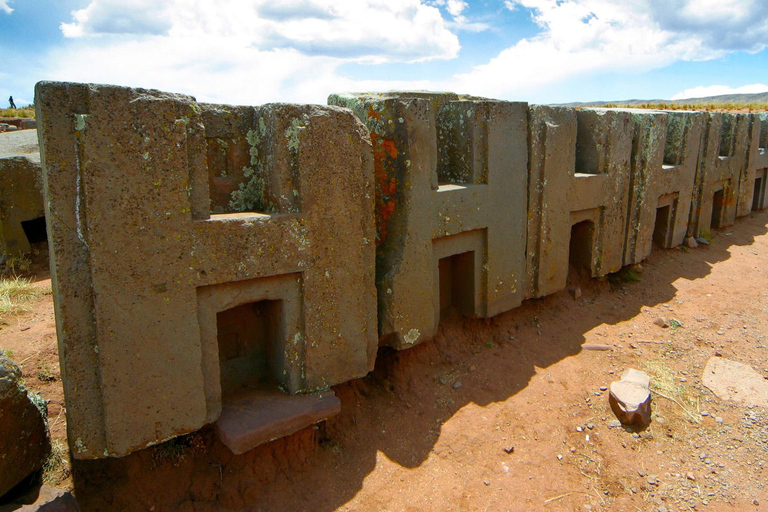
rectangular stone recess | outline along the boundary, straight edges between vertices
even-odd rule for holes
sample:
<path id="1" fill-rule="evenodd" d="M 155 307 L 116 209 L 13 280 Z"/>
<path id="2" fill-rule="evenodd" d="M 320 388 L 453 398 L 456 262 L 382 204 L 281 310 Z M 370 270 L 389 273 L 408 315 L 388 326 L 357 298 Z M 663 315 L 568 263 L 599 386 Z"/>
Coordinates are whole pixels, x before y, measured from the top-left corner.
<path id="1" fill-rule="evenodd" d="M 701 141 L 706 124 L 706 114 L 701 112 L 661 112 L 629 109 L 634 131 L 627 217 L 626 238 L 624 250 L 624 265 L 638 263 L 648 257 L 654 245 L 665 248 L 680 245 L 686 236 Z M 659 235 L 659 218 L 666 213 L 669 217 L 664 221 L 667 228 L 663 235 Z M 669 205 L 669 210 L 658 210 Z"/>
<path id="2" fill-rule="evenodd" d="M 301 385 L 306 350 L 302 310 L 302 292 L 301 273 L 216 285 L 198 288 L 198 313 L 202 343 L 208 353 L 216 353 L 218 357 L 222 414 L 215 424 L 222 442 L 235 453 L 242 453 L 270 440 L 288 435 L 338 412 L 339 403 L 332 391 L 291 395 L 285 392 Z"/>
<path id="3" fill-rule="evenodd" d="M 619 270 L 622 266 L 628 209 L 628 192 L 630 185 L 630 163 L 633 145 L 632 115 L 628 112 L 602 109 L 588 109 L 576 110 L 563 107 L 532 105 L 529 109 L 529 148 L 530 160 L 526 278 L 523 284 L 526 298 L 541 297 L 564 289 L 568 278 L 572 228 L 577 223 L 587 219 L 593 222 L 592 258 L 588 267 L 591 278 Z M 580 226 L 575 234 L 574 244 L 583 238 Z M 581 245 L 575 248 L 582 255 Z"/>
<path id="4" fill-rule="evenodd" d="M 274 374 L 277 368 L 281 367 L 275 352 L 283 344 L 282 327 L 282 300 L 263 300 L 245 304 L 217 313 L 217 335 L 219 354 L 222 395 L 223 401 L 234 393 L 244 388 L 267 387 L 276 387 L 277 378 Z"/>
<path id="5" fill-rule="evenodd" d="M 667 194 L 658 198 L 655 216 L 654 227 L 652 236 L 653 244 L 660 248 L 667 248 L 672 247 L 671 239 L 673 235 L 674 221 L 677 216 L 679 201 L 677 194 Z"/>
<path id="6" fill-rule="evenodd" d="M 765 202 L 766 180 L 768 177 L 768 169 L 762 169 L 757 171 L 755 181 L 753 192 L 752 210 L 761 210 L 765 208 Z"/>
<path id="7" fill-rule="evenodd" d="M 484 274 L 482 263 L 485 259 L 486 247 L 486 232 L 482 230 L 475 230 L 456 235 L 438 238 L 433 241 L 433 262 L 436 275 L 434 282 L 437 287 L 433 295 L 436 300 L 434 304 L 434 314 L 437 322 L 444 316 L 457 313 L 464 316 L 473 317 L 484 317 L 481 291 L 477 284 L 483 282 Z"/>
<path id="8" fill-rule="evenodd" d="M 714 192 L 712 201 L 711 218 L 709 225 L 713 228 L 719 228 L 723 226 L 724 219 L 723 218 L 723 213 L 725 197 L 725 190 L 722 188 Z"/>
<path id="9" fill-rule="evenodd" d="M 474 251 L 445 257 L 440 259 L 438 265 L 439 272 L 440 302 L 441 317 L 450 313 L 454 310 L 463 315 L 471 315 L 474 311 Z"/>
<path id="10" fill-rule="evenodd" d="M 483 99 L 447 93 L 396 93 L 336 94 L 329 96 L 329 103 L 349 108 L 364 122 L 371 132 L 376 178 L 377 257 L 376 262 L 380 343 L 402 350 L 435 336 L 440 319 L 440 294 L 447 291 L 440 287 L 440 259 L 474 250 L 473 316 L 488 317 L 517 307 L 522 300 L 525 253 L 527 186 L 527 133 L 526 104 Z M 459 289 L 468 291 L 468 278 L 462 278 L 464 283 Z M 455 250 L 439 253 L 454 243 L 458 244 Z M 455 236 L 461 241 L 442 243 Z M 469 239 L 459 238 L 470 232 Z M 431 302 L 434 308 L 424 308 Z"/>
<path id="11" fill-rule="evenodd" d="M 655 224 L 653 234 L 653 243 L 660 248 L 664 248 L 668 246 L 669 228 L 672 205 L 667 205 L 658 207 L 657 206 Z"/>
<path id="12" fill-rule="evenodd" d="M 573 278 L 584 277 L 591 277 L 594 271 L 596 255 L 596 243 L 598 236 L 596 227 L 599 222 L 599 211 L 592 210 L 587 211 L 572 213 L 571 218 L 572 223 L 570 233 L 568 256 L 568 275 Z"/>
<path id="13" fill-rule="evenodd" d="M 318 418 L 318 413 L 281 413 L 303 402 L 294 396 L 305 394 L 310 402 L 316 392 L 363 375 L 372 369 L 377 349 L 373 196 L 374 172 L 369 135 L 352 113 L 335 107 L 273 104 L 253 108 L 198 104 L 193 98 L 150 90 L 97 85 L 40 82 L 36 90 L 51 256 L 51 268 L 71 452 L 80 459 L 120 456 L 218 421 L 222 410 L 222 372 L 227 401 L 265 383 L 278 398 L 237 410 L 249 417 L 258 416 L 268 439 Z M 264 335 L 261 346 L 219 338 L 218 320 L 222 322 L 221 336 Z M 214 178 L 236 176 L 235 182 L 217 190 Z M 322 416 L 336 409 L 321 406 Z M 231 318 L 243 315 L 241 324 Z"/>

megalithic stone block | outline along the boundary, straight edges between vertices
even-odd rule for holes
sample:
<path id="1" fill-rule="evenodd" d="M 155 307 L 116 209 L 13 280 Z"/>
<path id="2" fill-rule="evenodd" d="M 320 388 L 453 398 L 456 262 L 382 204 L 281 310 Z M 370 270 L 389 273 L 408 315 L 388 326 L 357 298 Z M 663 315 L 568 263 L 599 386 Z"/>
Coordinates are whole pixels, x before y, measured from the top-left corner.
<path id="1" fill-rule="evenodd" d="M 45 240 L 42 180 L 36 130 L 21 130 L 3 135 L 4 143 L 0 150 L 0 266 L 7 259 L 29 253 L 31 249 L 30 242 Z"/>
<path id="2" fill-rule="evenodd" d="M 148 90 L 96 85 L 41 82 L 36 87 L 36 104 L 42 152 L 55 307 L 68 419 L 68 437 L 74 457 L 83 459 L 122 455 L 214 422 L 221 412 L 222 399 L 250 386 L 276 388 L 287 394 L 311 392 L 364 375 L 372 368 L 377 348 L 374 266 L 373 167 L 370 140 L 364 126 L 348 111 L 331 107 L 272 104 L 259 107 L 232 107 L 199 104 L 191 97 Z"/>
<path id="3" fill-rule="evenodd" d="M 687 232 L 696 169 L 702 136 L 706 123 L 706 114 L 701 112 L 658 112 L 638 110 L 629 110 L 632 116 L 634 129 L 633 148 L 628 204 L 629 208 L 624 253 L 624 265 L 638 263 L 649 255 L 654 244 L 663 248 L 675 247 L 683 243 Z"/>
<path id="4" fill-rule="evenodd" d="M 768 170 L 768 152 L 766 152 L 766 139 L 768 139 L 768 114 L 750 114 L 749 129 L 747 144 L 747 151 L 746 164 L 742 170 L 739 182 L 739 190 L 736 217 L 748 215 L 751 211 L 765 209 L 765 186 Z"/>
<path id="5" fill-rule="evenodd" d="M 620 269 L 622 265 L 627 213 L 627 206 L 632 146 L 632 120 L 629 112 L 599 109 L 574 110 L 569 108 L 532 105 L 529 110 L 530 177 L 529 181 L 527 265 L 526 297 L 540 297 L 564 289 L 570 267 L 581 267 L 591 276 L 602 276 Z"/>
<path id="6" fill-rule="evenodd" d="M 707 125 L 699 157 L 699 163 L 695 180 L 688 234 L 692 236 L 699 236 L 715 228 L 728 226 L 733 224 L 736 216 L 740 177 L 747 164 L 748 140 L 751 118 L 746 114 L 709 113 Z"/>
<path id="7" fill-rule="evenodd" d="M 526 104 L 465 97 L 453 94 L 409 93 L 381 94 L 339 94 L 330 96 L 329 103 L 351 108 L 371 131 L 376 171 L 377 237 L 376 277 L 379 302 L 379 330 L 381 344 L 403 349 L 433 337 L 437 329 L 441 313 L 454 309 L 468 316 L 489 317 L 516 307 L 522 300 L 525 245 L 526 175 Z"/>

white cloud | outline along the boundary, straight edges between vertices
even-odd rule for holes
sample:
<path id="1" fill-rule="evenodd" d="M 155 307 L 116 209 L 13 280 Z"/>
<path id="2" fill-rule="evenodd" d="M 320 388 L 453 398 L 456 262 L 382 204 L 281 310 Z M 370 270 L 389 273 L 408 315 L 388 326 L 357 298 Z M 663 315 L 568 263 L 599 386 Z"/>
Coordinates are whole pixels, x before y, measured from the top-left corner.
<path id="1" fill-rule="evenodd" d="M 244 0 L 170 0 L 162 3 L 152 0 L 92 0 L 88 6 L 72 13 L 72 20 L 60 26 L 69 43 L 44 57 L 46 79 L 104 83 L 153 88 L 190 94 L 202 101 L 248 104 L 281 101 L 325 103 L 328 92 L 359 88 L 360 83 L 342 77 L 338 68 L 346 63 L 419 62 L 457 57 L 460 46 L 457 36 L 451 32 L 437 7 L 424 5 L 418 0 Z M 385 82 L 368 82 L 367 85 L 385 87 Z M 465 6 L 452 7 L 463 11 Z"/>
<path id="2" fill-rule="evenodd" d="M 458 38 L 450 32 L 437 8 L 421 4 L 418 0 L 289 0 L 278 2 L 271 0 L 248 1 L 244 0 L 201 1 L 174 0 L 159 2 L 152 0 L 93 0 L 86 8 L 73 12 L 74 22 L 61 24 L 62 33 L 69 38 L 100 37 L 127 34 L 138 36 L 160 35 L 171 39 L 189 37 L 208 39 L 226 38 L 233 44 L 270 52 L 276 49 L 294 49 L 304 54 L 344 58 L 370 62 L 407 61 L 412 62 L 456 57 L 460 48 Z M 449 0 L 449 8 L 460 13 L 466 3 Z"/>
<path id="3" fill-rule="evenodd" d="M 675 95 L 671 98 L 672 100 L 698 98 L 731 94 L 751 94 L 768 92 L 768 85 L 762 84 L 752 84 L 734 88 L 729 86 L 722 85 L 702 86 L 686 89 Z"/>
<path id="4" fill-rule="evenodd" d="M 10 14 L 14 11 L 13 10 L 9 5 L 9 0 L 0 0 L 0 11 L 4 11 L 6 14 Z"/>
<path id="5" fill-rule="evenodd" d="M 449 90 L 501 98 L 535 99 L 544 86 L 575 87 L 585 77 L 601 73 L 637 74 L 684 60 L 703 60 L 722 56 L 736 50 L 756 51 L 768 44 L 768 3 L 763 0 L 506 0 L 498 8 L 528 12 L 541 30 L 538 35 L 520 40 L 485 63 L 444 80 L 363 80 L 344 77 L 344 63 L 398 63 L 457 58 L 460 46 L 456 33 L 488 30 L 487 19 L 471 19 L 472 4 L 462 0 L 170 0 L 92 0 L 86 8 L 74 12 L 71 22 L 61 24 L 69 44 L 44 58 L 45 78 L 109 83 L 156 88 L 195 95 L 202 101 L 255 104 L 271 101 L 324 102 L 327 93 L 348 90 L 430 89 Z"/>
<path id="6" fill-rule="evenodd" d="M 456 86 L 459 90 L 495 97 L 527 96 L 544 85 L 558 83 L 565 85 L 567 80 L 578 82 L 580 76 L 604 72 L 639 73 L 663 67 L 680 60 L 704 60 L 719 57 L 736 50 L 757 51 L 768 46 L 768 3 L 763 0 L 508 0 L 503 4 L 510 10 L 522 8 L 530 10 L 533 20 L 543 29 L 537 36 L 521 40 L 513 46 L 505 49 L 488 62 L 458 76 Z"/>

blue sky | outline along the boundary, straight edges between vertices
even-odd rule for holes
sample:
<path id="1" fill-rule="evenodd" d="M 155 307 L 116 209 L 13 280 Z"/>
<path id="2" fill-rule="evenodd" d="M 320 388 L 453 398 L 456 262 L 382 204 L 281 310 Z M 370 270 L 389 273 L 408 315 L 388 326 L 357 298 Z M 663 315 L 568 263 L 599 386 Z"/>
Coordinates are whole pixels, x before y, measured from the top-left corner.
<path id="1" fill-rule="evenodd" d="M 39 79 L 120 84 L 191 94 L 199 100 L 235 104 L 258 104 L 274 101 L 324 103 L 330 92 L 417 89 L 451 91 L 533 103 L 633 99 L 665 99 L 730 93 L 768 91 L 768 0 L 193 0 L 0 0 L 0 107 L 11 94 L 19 105 L 33 101 L 33 86 Z"/>

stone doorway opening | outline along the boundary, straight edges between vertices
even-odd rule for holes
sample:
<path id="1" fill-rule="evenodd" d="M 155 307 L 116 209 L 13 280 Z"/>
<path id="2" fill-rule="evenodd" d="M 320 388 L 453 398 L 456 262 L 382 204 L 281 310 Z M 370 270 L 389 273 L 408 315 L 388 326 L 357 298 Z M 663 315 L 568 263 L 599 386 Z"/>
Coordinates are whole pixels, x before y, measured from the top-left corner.
<path id="1" fill-rule="evenodd" d="M 240 305 L 217 313 L 216 319 L 222 399 L 227 399 L 248 388 L 269 389 L 278 389 L 279 373 L 283 367 L 282 357 L 284 329 L 282 300 L 262 300 Z"/>
<path id="2" fill-rule="evenodd" d="M 45 217 L 43 216 L 37 218 L 21 222 L 21 226 L 30 245 L 42 242 L 47 242 L 47 231 Z"/>
<path id="3" fill-rule="evenodd" d="M 757 210 L 761 209 L 761 199 L 765 181 L 763 175 L 756 177 L 754 186 L 752 206 L 752 210 Z"/>
<path id="4" fill-rule="evenodd" d="M 654 245 L 660 248 L 664 248 L 668 247 L 670 218 L 671 214 L 671 205 L 665 205 L 657 208 L 654 228 L 652 240 Z"/>
<path id="5" fill-rule="evenodd" d="M 438 262 L 439 279 L 440 313 L 441 318 L 457 313 L 464 316 L 472 316 L 475 309 L 474 299 L 475 295 L 475 251 L 469 251 L 462 253 L 442 258 Z"/>
<path id="6" fill-rule="evenodd" d="M 593 244 L 595 229 L 595 223 L 591 220 L 583 220 L 572 225 L 569 246 L 569 278 L 573 277 L 580 278 L 589 278 L 592 274 Z"/>
<path id="7" fill-rule="evenodd" d="M 713 194 L 712 212 L 711 216 L 710 225 L 710 229 L 715 228 L 721 227 L 722 223 L 722 219 L 724 203 L 725 193 L 724 189 L 720 189 Z"/>

